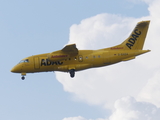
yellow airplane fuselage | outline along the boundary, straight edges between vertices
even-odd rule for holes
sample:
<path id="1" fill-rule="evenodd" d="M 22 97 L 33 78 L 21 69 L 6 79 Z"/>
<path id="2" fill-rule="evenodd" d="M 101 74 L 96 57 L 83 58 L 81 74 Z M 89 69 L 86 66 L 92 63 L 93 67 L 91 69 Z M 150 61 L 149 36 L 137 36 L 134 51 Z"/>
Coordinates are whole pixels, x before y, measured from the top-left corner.
<path id="1" fill-rule="evenodd" d="M 133 59 L 137 56 L 144 53 L 151 51 L 149 50 L 142 50 L 145 39 L 147 32 L 149 24 L 149 21 L 142 21 L 144 22 L 139 22 L 131 34 L 128 39 L 125 40 L 122 44 L 112 47 L 103 49 L 95 50 L 79 50 L 77 49 L 75 44 L 69 45 L 68 45 L 61 50 L 50 53 L 43 54 L 31 56 L 24 59 L 19 62 L 16 66 L 12 68 L 11 72 L 19 73 L 23 76 L 22 78 L 23 80 L 26 73 L 29 73 L 40 72 L 55 71 L 70 72 L 72 78 L 73 76 L 74 78 L 74 72 L 90 68 L 100 67 L 109 65 L 123 61 L 125 61 Z"/>

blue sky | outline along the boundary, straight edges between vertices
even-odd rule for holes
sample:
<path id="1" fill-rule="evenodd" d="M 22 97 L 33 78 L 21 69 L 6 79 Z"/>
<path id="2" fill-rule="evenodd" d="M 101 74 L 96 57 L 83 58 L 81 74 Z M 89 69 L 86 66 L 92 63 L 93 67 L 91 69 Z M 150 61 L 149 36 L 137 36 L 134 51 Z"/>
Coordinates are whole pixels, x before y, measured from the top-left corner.
<path id="1" fill-rule="evenodd" d="M 87 119 L 92 118 L 90 119 L 103 118 L 108 116 L 111 114 L 111 110 L 104 110 L 104 108 L 100 106 L 86 103 L 86 102 L 74 98 L 72 93 L 64 91 L 63 85 L 56 79 L 55 73 L 42 73 L 28 74 L 25 81 L 22 82 L 20 74 L 13 74 L 9 70 L 23 58 L 29 56 L 38 54 L 52 52 L 61 49 L 64 45 L 68 43 L 69 39 L 70 27 L 74 24 L 78 24 L 84 19 L 89 18 L 98 14 L 105 13 L 114 14 L 127 17 L 132 17 L 136 18 L 149 15 L 148 9 L 148 5 L 146 3 L 139 1 L 134 2 L 127 0 L 100 0 L 102 1 L 94 0 L 83 0 L 77 1 L 73 0 L 65 1 L 45 0 L 47 1 L 39 0 L 17 0 L 11 1 L 13 0 L 4 1 L 6 0 L 0 0 L 0 36 L 1 46 L 0 48 L 1 62 L 0 99 L 0 119 L 5 120 L 36 120 L 61 120 L 67 117 L 82 116 Z"/>

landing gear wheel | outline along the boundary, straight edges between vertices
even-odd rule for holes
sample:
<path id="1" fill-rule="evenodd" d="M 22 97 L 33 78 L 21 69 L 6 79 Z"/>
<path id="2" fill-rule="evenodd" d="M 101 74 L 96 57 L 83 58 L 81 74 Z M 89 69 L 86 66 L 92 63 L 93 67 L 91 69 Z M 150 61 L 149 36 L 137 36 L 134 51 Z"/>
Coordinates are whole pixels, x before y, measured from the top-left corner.
<path id="1" fill-rule="evenodd" d="M 75 75 L 75 71 L 76 70 L 72 69 L 68 72 L 70 73 L 70 77 L 73 78 Z"/>
<path id="2" fill-rule="evenodd" d="M 23 76 L 20 78 L 23 80 L 26 78 Z"/>

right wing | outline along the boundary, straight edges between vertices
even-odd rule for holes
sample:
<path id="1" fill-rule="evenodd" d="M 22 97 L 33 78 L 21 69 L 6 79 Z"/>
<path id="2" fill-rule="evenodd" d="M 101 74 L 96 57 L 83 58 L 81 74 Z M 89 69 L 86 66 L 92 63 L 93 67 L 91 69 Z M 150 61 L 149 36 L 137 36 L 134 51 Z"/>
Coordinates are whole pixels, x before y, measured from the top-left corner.
<path id="1" fill-rule="evenodd" d="M 60 51 L 64 51 L 63 52 L 72 56 L 78 55 L 78 49 L 76 48 L 76 44 L 69 44 L 71 45 L 67 45 Z"/>

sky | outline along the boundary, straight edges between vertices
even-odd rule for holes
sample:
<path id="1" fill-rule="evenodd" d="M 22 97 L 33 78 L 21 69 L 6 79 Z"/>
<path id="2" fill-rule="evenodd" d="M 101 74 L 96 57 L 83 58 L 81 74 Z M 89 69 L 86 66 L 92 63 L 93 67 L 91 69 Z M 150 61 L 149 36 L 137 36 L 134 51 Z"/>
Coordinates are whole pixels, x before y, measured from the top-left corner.
<path id="1" fill-rule="evenodd" d="M 13 0 L 0 0 L 0 34 L 1 48 L 0 46 L 1 63 L 0 76 L 1 74 L 0 85 L 0 119 L 5 120 L 45 120 L 118 120 L 160 120 L 160 89 L 159 85 L 160 81 L 160 63 L 159 65 L 160 58 L 158 54 L 160 50 L 159 46 L 160 10 L 159 6 L 160 2 L 159 0 L 103 0 L 83 0 L 79 1 L 71 0 L 67 1 L 45 0 Z M 75 78 L 71 79 L 68 73 L 56 72 L 45 72 L 41 73 L 27 74 L 26 79 L 22 82 L 21 75 L 10 72 L 11 68 L 15 65 L 22 59 L 26 57 L 38 54 L 47 53 L 62 49 L 67 44 L 76 43 L 78 49 L 98 49 L 110 47 L 119 44 L 125 40 L 138 22 L 143 20 L 151 20 L 147 37 L 145 42 L 144 49 L 149 49 L 152 51 L 137 57 L 136 59 L 100 68 L 90 69 L 78 72 L 76 72 Z"/>

